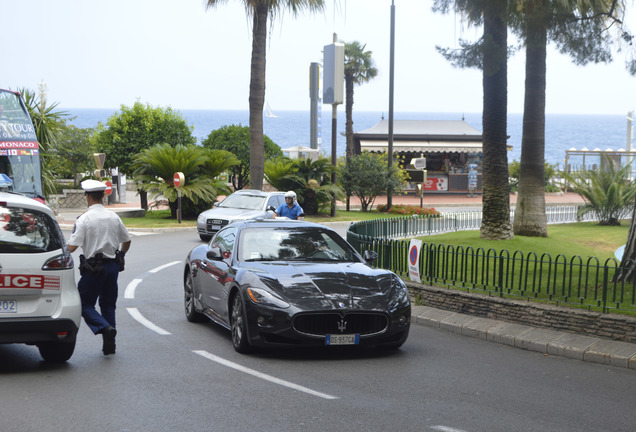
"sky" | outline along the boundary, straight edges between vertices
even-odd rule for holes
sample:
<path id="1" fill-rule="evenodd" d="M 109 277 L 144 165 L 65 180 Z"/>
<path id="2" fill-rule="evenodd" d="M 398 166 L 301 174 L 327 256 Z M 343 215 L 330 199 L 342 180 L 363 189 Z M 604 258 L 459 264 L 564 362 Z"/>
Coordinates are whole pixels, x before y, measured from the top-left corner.
<path id="1" fill-rule="evenodd" d="M 3 40 L 11 43 L 2 50 L 4 57 L 0 62 L 0 88 L 37 88 L 40 83 L 46 84 L 48 102 L 58 102 L 61 108 L 114 108 L 139 102 L 180 110 L 193 109 L 248 110 L 251 45 L 251 20 L 247 18 L 242 0 L 229 0 L 207 10 L 203 0 L 0 0 Z M 432 0 L 325 0 L 326 9 L 322 13 L 281 14 L 273 20 L 267 49 L 266 100 L 274 111 L 309 110 L 309 70 L 311 62 L 322 62 L 322 48 L 333 41 L 334 32 L 342 42 L 360 41 L 371 52 L 379 72 L 375 79 L 354 89 L 354 110 L 389 112 L 389 91 L 391 2 L 395 5 L 395 49 L 394 112 L 420 112 L 479 113 L 482 109 L 481 71 L 454 68 L 435 50 L 435 46 L 456 48 L 460 39 L 474 40 L 482 34 L 482 28 L 467 27 L 458 16 L 431 12 Z M 624 114 L 636 108 L 636 78 L 625 72 L 625 53 L 616 53 L 612 64 L 577 66 L 550 47 L 547 61 L 547 91 L 546 114 Z M 522 50 L 510 59 L 508 70 L 508 113 L 523 113 L 524 57 Z M 636 32 L 636 12 L 626 19 L 627 26 Z"/>

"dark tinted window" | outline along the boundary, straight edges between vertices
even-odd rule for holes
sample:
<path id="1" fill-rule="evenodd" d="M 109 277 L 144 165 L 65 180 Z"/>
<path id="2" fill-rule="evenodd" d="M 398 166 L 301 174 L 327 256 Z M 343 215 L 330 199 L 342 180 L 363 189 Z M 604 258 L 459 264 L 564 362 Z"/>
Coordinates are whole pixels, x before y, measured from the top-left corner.
<path id="1" fill-rule="evenodd" d="M 234 246 L 235 241 L 236 237 L 236 228 L 232 227 L 218 232 L 215 237 L 212 244 L 213 247 L 218 247 L 222 252 L 231 252 Z"/>

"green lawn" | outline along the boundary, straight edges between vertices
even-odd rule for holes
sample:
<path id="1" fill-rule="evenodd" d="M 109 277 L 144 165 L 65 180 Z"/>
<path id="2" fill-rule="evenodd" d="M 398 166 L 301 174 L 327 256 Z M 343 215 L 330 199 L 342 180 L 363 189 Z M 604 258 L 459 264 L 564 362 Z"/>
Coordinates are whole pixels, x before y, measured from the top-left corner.
<path id="1" fill-rule="evenodd" d="M 515 251 L 532 252 L 539 254 L 547 253 L 554 257 L 561 254 L 567 257 L 577 256 L 586 257 L 595 256 L 602 262 L 614 255 L 615 250 L 626 243 L 630 223 L 625 222 L 620 226 L 601 226 L 591 222 L 580 223 L 551 225 L 548 226 L 548 237 L 544 238 L 518 236 L 511 240 L 501 241 L 484 240 L 479 237 L 479 231 L 464 231 L 420 237 L 423 242 L 440 244 L 459 245 L 466 247 L 493 249 L 497 251 L 506 250 L 511 253 Z"/>

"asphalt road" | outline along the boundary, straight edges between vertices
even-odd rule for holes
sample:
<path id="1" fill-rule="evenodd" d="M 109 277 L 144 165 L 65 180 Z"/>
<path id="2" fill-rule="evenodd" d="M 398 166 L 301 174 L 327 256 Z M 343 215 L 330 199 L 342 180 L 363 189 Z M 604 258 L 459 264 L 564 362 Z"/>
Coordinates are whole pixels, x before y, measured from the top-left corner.
<path id="1" fill-rule="evenodd" d="M 408 342 L 393 354 L 358 349 L 266 351 L 246 356 L 234 352 L 228 332 L 211 324 L 191 324 L 184 318 L 181 276 L 186 253 L 200 242 L 194 231 L 134 235 L 125 273 L 120 273 L 117 354 L 106 357 L 101 354 L 101 340 L 82 325 L 75 354 L 66 365 L 51 366 L 41 362 L 37 348 L 19 345 L 0 346 L 0 432 L 58 431 L 81 432 L 121 431 L 150 432 L 198 430 L 217 431 L 319 431 L 336 430 L 359 431 L 441 431 L 445 432 L 546 431 L 633 431 L 636 417 L 633 405 L 636 394 L 636 372 L 629 370 L 515 349 L 414 324 Z"/>

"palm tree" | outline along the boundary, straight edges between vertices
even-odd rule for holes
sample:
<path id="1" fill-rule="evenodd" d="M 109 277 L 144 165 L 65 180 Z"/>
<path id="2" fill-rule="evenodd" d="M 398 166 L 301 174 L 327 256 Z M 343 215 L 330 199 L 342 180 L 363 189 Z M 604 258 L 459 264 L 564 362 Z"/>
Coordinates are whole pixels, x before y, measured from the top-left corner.
<path id="1" fill-rule="evenodd" d="M 506 0 L 493 0 L 484 3 L 483 16 L 484 27 L 482 59 L 483 63 L 483 121 L 483 154 L 482 169 L 483 191 L 483 213 L 480 235 L 484 239 L 499 240 L 513 238 L 510 216 L 510 187 L 508 179 L 507 144 L 507 49 Z"/>
<path id="2" fill-rule="evenodd" d="M 41 93 L 39 97 L 33 90 L 22 88 L 17 90 L 22 96 L 26 107 L 33 123 L 40 148 L 42 184 L 44 195 L 47 196 L 55 191 L 54 175 L 49 166 L 50 164 L 49 160 L 51 156 L 49 152 L 54 146 L 60 135 L 65 125 L 64 119 L 69 116 L 67 112 L 56 110 L 59 103 L 47 104 L 45 93 Z"/>
<path id="3" fill-rule="evenodd" d="M 377 76 L 378 71 L 371 56 L 372 51 L 364 51 L 366 46 L 357 41 L 349 43 L 345 43 L 345 60 L 344 69 L 346 100 L 345 104 L 346 118 L 346 158 L 348 159 L 354 154 L 353 143 L 353 126 L 352 113 L 354 101 L 354 83 L 359 85 L 369 81 Z"/>
<path id="4" fill-rule="evenodd" d="M 610 47 L 613 41 L 607 30 L 610 24 L 621 24 L 616 15 L 625 7 L 622 1 L 590 0 L 578 2 L 567 2 L 546 0 L 520 1 L 511 19 L 512 27 L 521 35 L 526 47 L 526 70 L 521 159 L 519 178 L 519 191 L 514 222 L 514 235 L 535 236 L 547 236 L 547 220 L 545 210 L 545 187 L 544 162 L 545 152 L 546 56 L 548 39 L 556 42 L 561 52 L 570 54 L 577 64 L 584 64 L 590 61 L 597 63 L 611 61 Z M 626 35 L 622 29 L 620 36 Z"/>
<path id="5" fill-rule="evenodd" d="M 578 214 L 583 215 L 589 212 L 596 213 L 600 225 L 620 225 L 621 220 L 629 215 L 636 192 L 636 184 L 630 181 L 629 176 L 631 169 L 631 165 L 626 165 L 618 169 L 608 155 L 603 155 L 601 167 L 598 171 L 586 171 L 575 174 L 563 173 L 572 190 L 580 195 L 585 200 L 585 205 L 579 208 Z"/>
<path id="6" fill-rule="evenodd" d="M 478 1 L 470 0 L 435 0 L 433 10 L 445 13 L 455 10 L 460 10 L 471 24 L 483 24 L 483 37 L 476 44 L 469 44 L 462 41 L 460 50 L 453 50 L 437 48 L 445 57 L 455 65 L 461 67 L 474 67 L 482 69 L 483 103 L 482 123 L 483 127 L 483 152 L 482 169 L 483 191 L 483 215 L 480 233 L 482 238 L 494 240 L 505 240 L 513 237 L 510 215 L 510 185 L 508 179 L 507 146 L 507 57 L 508 53 L 507 42 L 507 0 Z"/>
<path id="7" fill-rule="evenodd" d="M 515 235 L 547 237 L 547 221 L 545 209 L 545 180 L 544 167 L 545 145 L 545 106 L 547 30 L 538 13 L 526 21 L 526 63 L 524 108 L 518 196 L 513 227 Z M 535 6 L 540 9 L 540 1 Z"/>
<path id="8" fill-rule="evenodd" d="M 230 192 L 225 183 L 214 179 L 217 175 L 238 163 L 237 159 L 228 152 L 221 150 L 208 150 L 196 145 L 178 145 L 174 148 L 168 144 L 161 144 L 144 150 L 133 157 L 133 172 L 136 180 L 141 183 L 140 188 L 149 193 L 152 198 L 163 197 L 169 200 L 172 218 L 176 217 L 176 201 L 178 193 L 173 181 L 174 172 L 183 172 L 185 179 L 185 183 L 181 188 L 182 196 L 192 202 L 196 206 L 201 200 L 206 206 L 215 201 L 218 194 L 226 194 Z"/>
<path id="9" fill-rule="evenodd" d="M 324 0 L 242 0 L 248 17 L 252 17 L 252 46 L 251 69 L 249 99 L 250 123 L 250 166 L 251 188 L 261 190 L 263 185 L 265 156 L 263 132 L 263 109 L 265 97 L 266 53 L 268 19 L 270 16 L 274 17 L 284 9 L 290 10 L 296 16 L 303 8 L 312 11 L 322 10 L 324 6 Z M 227 2 L 229 0 L 207 0 L 206 5 L 208 9 L 217 5 Z"/>

